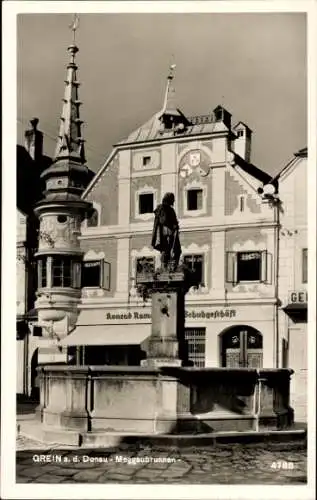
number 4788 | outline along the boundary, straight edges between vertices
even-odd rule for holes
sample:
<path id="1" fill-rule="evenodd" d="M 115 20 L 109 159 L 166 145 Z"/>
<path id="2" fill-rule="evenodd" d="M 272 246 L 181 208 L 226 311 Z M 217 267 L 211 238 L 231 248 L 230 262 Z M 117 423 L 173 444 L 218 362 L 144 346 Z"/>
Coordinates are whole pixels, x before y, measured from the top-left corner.
<path id="1" fill-rule="evenodd" d="M 289 461 L 285 461 L 280 460 L 272 462 L 271 467 L 272 469 L 281 470 L 293 470 L 294 468 L 294 463 Z"/>

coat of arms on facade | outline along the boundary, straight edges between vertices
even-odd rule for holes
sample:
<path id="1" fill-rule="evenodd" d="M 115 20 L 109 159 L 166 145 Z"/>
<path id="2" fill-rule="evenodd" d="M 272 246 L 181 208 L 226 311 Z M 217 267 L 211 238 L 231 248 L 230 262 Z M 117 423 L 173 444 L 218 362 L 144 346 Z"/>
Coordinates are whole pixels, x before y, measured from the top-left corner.
<path id="1" fill-rule="evenodd" d="M 201 155 L 200 151 L 194 151 L 196 152 L 191 152 L 189 155 L 189 165 L 194 168 L 196 167 L 200 164 L 201 160 Z"/>
<path id="2" fill-rule="evenodd" d="M 202 161 L 202 154 L 200 150 L 196 150 L 190 152 L 186 155 L 184 163 L 180 167 L 180 176 L 185 179 L 186 178 L 193 174 L 204 177 L 209 174 L 210 167 L 210 163 L 206 164 L 206 161 Z"/>

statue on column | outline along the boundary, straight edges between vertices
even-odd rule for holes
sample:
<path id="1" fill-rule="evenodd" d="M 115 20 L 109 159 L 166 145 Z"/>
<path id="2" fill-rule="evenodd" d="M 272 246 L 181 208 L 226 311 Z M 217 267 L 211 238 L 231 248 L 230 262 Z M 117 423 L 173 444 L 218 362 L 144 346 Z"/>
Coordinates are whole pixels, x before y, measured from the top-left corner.
<path id="1" fill-rule="evenodd" d="M 152 247 L 161 253 L 161 265 L 163 269 L 168 270 L 175 271 L 178 266 L 181 253 L 181 247 L 179 237 L 179 226 L 176 214 L 173 205 L 175 201 L 174 193 L 166 193 L 163 198 L 161 204 L 154 210 L 155 216 L 152 237 Z"/>

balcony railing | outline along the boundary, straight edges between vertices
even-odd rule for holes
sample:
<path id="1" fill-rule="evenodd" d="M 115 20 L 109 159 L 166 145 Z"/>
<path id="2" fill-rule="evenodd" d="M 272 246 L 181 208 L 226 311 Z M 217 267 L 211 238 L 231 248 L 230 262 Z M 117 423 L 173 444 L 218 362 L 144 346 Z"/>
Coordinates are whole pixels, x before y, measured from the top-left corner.
<path id="1" fill-rule="evenodd" d="M 210 114 L 211 115 L 200 115 L 189 117 L 188 118 L 192 125 L 202 125 L 212 123 L 215 121 L 214 115 Z"/>

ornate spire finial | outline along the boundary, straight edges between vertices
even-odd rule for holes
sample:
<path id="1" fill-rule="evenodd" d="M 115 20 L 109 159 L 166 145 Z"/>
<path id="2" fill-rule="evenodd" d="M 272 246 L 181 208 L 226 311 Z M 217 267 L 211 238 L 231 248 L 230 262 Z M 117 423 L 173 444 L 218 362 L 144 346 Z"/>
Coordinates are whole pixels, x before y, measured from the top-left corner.
<path id="1" fill-rule="evenodd" d="M 79 26 L 79 18 L 78 14 L 74 14 L 73 21 L 71 25 L 69 27 L 73 32 L 73 43 L 75 46 L 76 40 L 76 32 Z"/>
<path id="2" fill-rule="evenodd" d="M 174 71 L 176 67 L 176 63 L 175 65 L 174 63 L 170 65 L 168 78 L 169 80 L 173 80 L 174 76 Z"/>
<path id="3" fill-rule="evenodd" d="M 81 129 L 82 121 L 80 118 L 79 108 L 81 104 L 78 98 L 78 90 L 79 84 L 76 73 L 78 68 L 75 62 L 75 55 L 79 50 L 75 42 L 76 34 L 79 24 L 79 17 L 75 13 L 73 22 L 69 27 L 73 32 L 73 42 L 67 49 L 71 56 L 71 60 L 67 66 L 67 76 L 65 82 L 65 88 L 62 113 L 60 121 L 60 126 L 55 155 L 55 160 L 62 157 L 64 158 L 68 156 L 76 157 L 81 163 L 85 163 L 84 141 L 82 138 Z"/>
<path id="4" fill-rule="evenodd" d="M 174 73 L 176 66 L 175 62 L 169 66 L 169 73 L 167 79 L 166 91 L 165 92 L 163 108 L 163 112 L 172 107 L 173 107 L 172 103 L 173 99 L 173 95 L 176 91 L 171 87 L 171 83 L 174 78 Z"/>

